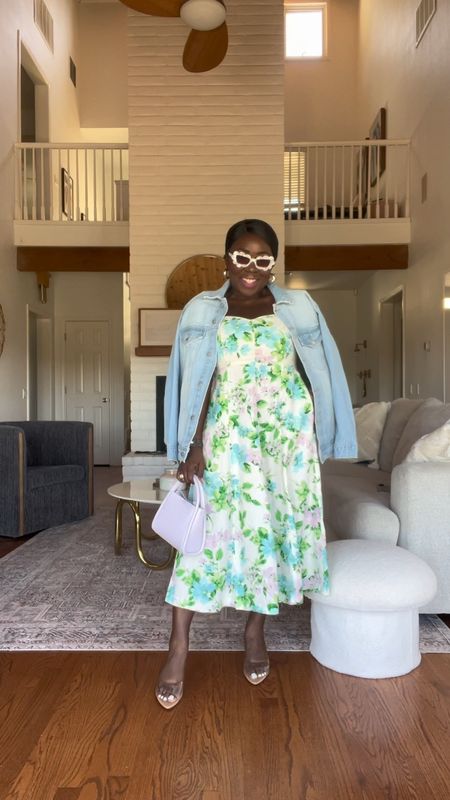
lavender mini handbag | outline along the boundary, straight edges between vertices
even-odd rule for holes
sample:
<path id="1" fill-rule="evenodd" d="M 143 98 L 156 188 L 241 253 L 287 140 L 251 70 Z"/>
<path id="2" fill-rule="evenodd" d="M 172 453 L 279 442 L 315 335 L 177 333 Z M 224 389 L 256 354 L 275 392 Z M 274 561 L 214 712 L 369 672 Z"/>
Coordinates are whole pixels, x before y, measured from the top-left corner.
<path id="1" fill-rule="evenodd" d="M 182 495 L 184 484 L 177 481 L 173 486 L 161 504 L 153 519 L 152 526 L 153 530 L 181 553 L 188 555 L 197 555 L 201 553 L 205 544 L 205 532 L 206 515 L 204 491 L 200 480 L 194 475 L 194 484 L 196 496 L 195 503 L 193 503 Z"/>

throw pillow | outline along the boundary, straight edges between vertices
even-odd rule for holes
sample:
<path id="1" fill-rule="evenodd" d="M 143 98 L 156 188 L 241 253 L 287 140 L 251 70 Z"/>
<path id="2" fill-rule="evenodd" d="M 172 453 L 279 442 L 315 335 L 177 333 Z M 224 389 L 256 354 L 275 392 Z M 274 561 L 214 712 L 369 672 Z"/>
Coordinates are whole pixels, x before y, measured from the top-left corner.
<path id="1" fill-rule="evenodd" d="M 450 461 L 450 419 L 443 425 L 432 432 L 423 436 L 415 442 L 404 460 L 408 462 L 443 461 Z"/>
<path id="2" fill-rule="evenodd" d="M 415 400 L 404 398 L 398 398 L 392 402 L 391 408 L 387 418 L 380 446 L 378 459 L 381 471 L 391 472 L 393 464 L 393 456 L 408 420 L 412 413 L 422 404 L 423 400 Z M 429 431 L 422 431 L 423 434 Z"/>
<path id="3" fill-rule="evenodd" d="M 387 415 L 391 404 L 388 402 L 372 402 L 354 410 L 358 447 L 358 461 L 369 461 L 374 462 L 370 465 L 374 468 L 378 468 L 378 454 L 382 435 Z"/>
<path id="4" fill-rule="evenodd" d="M 403 462 L 415 442 L 421 437 L 431 433 L 441 426 L 450 419 L 450 405 L 446 405 L 441 401 L 434 398 L 428 398 L 418 407 L 410 417 L 404 429 L 393 455 L 392 464 L 392 468 Z"/>

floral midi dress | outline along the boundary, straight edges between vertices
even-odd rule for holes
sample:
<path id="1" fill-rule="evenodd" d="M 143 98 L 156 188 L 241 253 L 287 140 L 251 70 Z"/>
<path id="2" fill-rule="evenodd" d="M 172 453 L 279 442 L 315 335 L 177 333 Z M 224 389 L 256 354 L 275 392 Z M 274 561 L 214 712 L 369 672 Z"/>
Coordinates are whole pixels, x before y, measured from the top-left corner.
<path id="1" fill-rule="evenodd" d="M 295 350 L 288 330 L 275 315 L 265 315 L 252 319 L 230 316 L 224 318 L 218 330 L 218 358 L 203 435 L 205 463 L 204 486 L 207 503 L 206 546 L 202 553 L 196 556 L 177 555 L 166 598 L 169 604 L 201 612 L 217 612 L 226 607 L 274 615 L 279 613 L 279 603 L 296 604 L 303 602 L 303 590 L 329 592 L 319 464 L 314 428 L 314 413 L 311 397 L 296 367 Z"/>

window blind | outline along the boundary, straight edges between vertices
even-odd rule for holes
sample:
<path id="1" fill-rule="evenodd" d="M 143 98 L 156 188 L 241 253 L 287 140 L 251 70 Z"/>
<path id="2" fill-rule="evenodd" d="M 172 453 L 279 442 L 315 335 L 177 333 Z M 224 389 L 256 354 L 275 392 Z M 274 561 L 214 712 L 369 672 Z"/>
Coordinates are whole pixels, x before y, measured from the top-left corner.
<path id="1" fill-rule="evenodd" d="M 284 205 L 291 208 L 304 205 L 305 199 L 305 168 L 306 154 L 304 150 L 298 149 L 291 149 L 284 152 Z"/>

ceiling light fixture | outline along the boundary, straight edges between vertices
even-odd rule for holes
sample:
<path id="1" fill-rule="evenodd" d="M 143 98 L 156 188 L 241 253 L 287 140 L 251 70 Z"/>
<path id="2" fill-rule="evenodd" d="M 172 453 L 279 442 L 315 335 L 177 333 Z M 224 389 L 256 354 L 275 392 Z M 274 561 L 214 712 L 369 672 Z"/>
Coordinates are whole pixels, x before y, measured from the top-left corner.
<path id="1" fill-rule="evenodd" d="M 181 6 L 180 13 L 181 19 L 190 27 L 195 30 L 202 31 L 207 31 L 215 29 L 221 26 L 225 20 L 226 12 L 224 5 L 218 0 L 188 0 Z"/>

